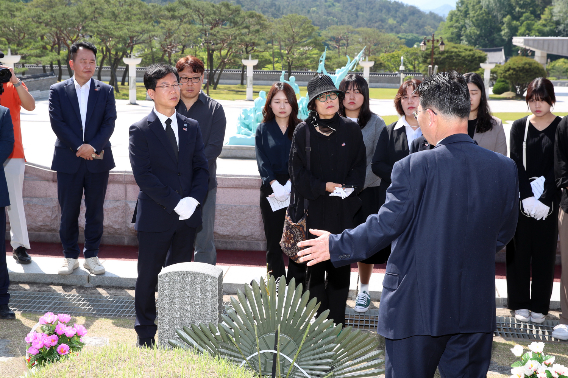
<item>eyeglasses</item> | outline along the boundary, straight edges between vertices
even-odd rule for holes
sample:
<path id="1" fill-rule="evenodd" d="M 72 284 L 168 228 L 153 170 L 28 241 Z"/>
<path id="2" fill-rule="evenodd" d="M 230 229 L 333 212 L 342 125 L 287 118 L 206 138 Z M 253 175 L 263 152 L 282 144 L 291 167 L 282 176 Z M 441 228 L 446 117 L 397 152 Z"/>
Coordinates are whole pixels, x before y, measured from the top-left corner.
<path id="1" fill-rule="evenodd" d="M 180 77 L 180 81 L 182 84 L 191 83 L 189 82 L 195 83 L 199 83 L 202 78 L 202 76 L 198 76 L 200 77 Z"/>
<path id="2" fill-rule="evenodd" d="M 156 89 L 158 89 L 158 88 L 164 91 L 169 91 L 172 87 L 175 90 L 180 90 L 180 84 L 177 84 L 169 85 L 166 84 L 161 86 L 156 86 Z"/>
<path id="3" fill-rule="evenodd" d="M 318 96 L 317 99 L 321 102 L 325 102 L 328 100 L 326 99 L 334 100 L 338 98 L 338 96 L 337 92 L 331 92 L 327 93 L 324 93 Z"/>
<path id="4" fill-rule="evenodd" d="M 414 118 L 417 119 L 418 115 L 418 114 L 420 111 L 415 111 L 414 113 L 413 111 Z M 436 116 L 437 114 L 437 113 L 431 109 L 430 109 Z M 423 110 L 422 111 L 424 111 L 429 110 L 427 109 Z"/>

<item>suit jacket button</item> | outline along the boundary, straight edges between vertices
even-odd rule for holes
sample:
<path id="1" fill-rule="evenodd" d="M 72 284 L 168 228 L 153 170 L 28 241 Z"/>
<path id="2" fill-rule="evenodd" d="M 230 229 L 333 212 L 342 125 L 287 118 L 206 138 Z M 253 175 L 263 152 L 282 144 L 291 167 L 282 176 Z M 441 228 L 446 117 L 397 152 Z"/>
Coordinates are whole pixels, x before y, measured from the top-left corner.
<path id="1" fill-rule="evenodd" d="M 182 173 L 178 172 L 178 176 L 181 176 L 181 174 Z"/>

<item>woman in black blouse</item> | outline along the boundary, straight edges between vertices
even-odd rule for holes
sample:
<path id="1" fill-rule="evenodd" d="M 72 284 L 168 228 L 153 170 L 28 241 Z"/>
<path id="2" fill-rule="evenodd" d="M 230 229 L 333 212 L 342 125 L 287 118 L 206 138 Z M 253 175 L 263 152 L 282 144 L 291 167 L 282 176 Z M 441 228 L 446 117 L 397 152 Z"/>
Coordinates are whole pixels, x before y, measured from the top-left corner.
<path id="1" fill-rule="evenodd" d="M 521 206 L 516 232 L 512 242 L 507 247 L 507 277 L 508 307 L 515 312 L 516 319 L 520 321 L 531 321 L 535 323 L 543 323 L 548 312 L 553 285 L 555 259 L 556 255 L 558 204 L 554 173 L 554 146 L 556 129 L 561 119 L 550 112 L 555 102 L 554 88 L 551 82 L 544 78 L 537 78 L 531 82 L 527 90 L 526 100 L 532 114 L 514 122 L 510 132 L 510 156 L 517 164 Z M 523 148 L 523 140 L 526 140 L 526 154 Z"/>
<path id="2" fill-rule="evenodd" d="M 263 110 L 264 120 L 256 129 L 255 146 L 258 167 L 262 182 L 260 190 L 260 206 L 267 243 L 267 249 L 266 260 L 268 273 L 278 278 L 286 274 L 282 250 L 279 244 L 281 239 L 285 215 L 287 207 L 273 212 L 267 197 L 272 196 L 281 201 L 286 201 L 290 194 L 291 188 L 288 171 L 288 161 L 290 152 L 292 136 L 296 125 L 300 122 L 297 117 L 298 113 L 298 106 L 293 88 L 289 84 L 278 82 L 273 84 L 267 96 L 266 103 Z"/>
<path id="3" fill-rule="evenodd" d="M 366 161 L 366 151 L 361 130 L 358 124 L 338 115 L 339 103 L 344 94 L 336 88 L 330 76 L 318 74 L 307 84 L 309 99 L 308 105 L 309 115 L 306 121 L 298 125 L 293 137 L 289 168 L 292 185 L 294 203 L 289 204 L 293 222 L 297 222 L 304 214 L 304 199 L 308 200 L 307 228 L 312 229 L 326 230 L 337 234 L 355 226 L 354 217 L 362 203 L 356 195 L 363 187 L 365 181 Z M 350 283 L 350 265 L 335 268 L 330 260 L 307 268 L 306 282 L 311 296 L 322 302 L 317 314 L 329 309 L 329 317 L 337 324 L 345 324 L 345 309 Z M 308 134 L 310 139 L 310 166 L 308 170 L 306 145 Z M 335 192 L 351 193 L 346 197 L 331 195 Z M 310 233 L 308 238 L 315 238 Z"/>

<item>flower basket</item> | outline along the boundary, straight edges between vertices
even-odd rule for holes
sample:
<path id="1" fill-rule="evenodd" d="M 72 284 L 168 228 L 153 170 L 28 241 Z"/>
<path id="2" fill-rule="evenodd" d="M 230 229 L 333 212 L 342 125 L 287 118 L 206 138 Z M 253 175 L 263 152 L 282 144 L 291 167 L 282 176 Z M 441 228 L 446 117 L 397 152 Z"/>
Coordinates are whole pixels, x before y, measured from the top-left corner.
<path id="1" fill-rule="evenodd" d="M 67 325 L 72 318 L 66 314 L 55 314 L 48 312 L 44 316 L 40 317 L 39 321 L 32 329 L 25 339 L 28 346 L 26 353 L 26 365 L 31 369 L 49 363 L 55 362 L 67 357 L 71 353 L 77 353 L 83 348 L 84 344 L 82 338 L 87 332 L 84 326 L 75 324 L 72 326 Z"/>
<path id="2" fill-rule="evenodd" d="M 529 351 L 523 354 L 524 350 L 521 345 L 516 345 L 511 350 L 514 355 L 522 359 L 511 364 L 511 378 L 568 378 L 568 370 L 565 366 L 558 364 L 554 364 L 555 358 L 556 357 L 544 355 L 544 342 L 532 342 L 528 347 Z"/>

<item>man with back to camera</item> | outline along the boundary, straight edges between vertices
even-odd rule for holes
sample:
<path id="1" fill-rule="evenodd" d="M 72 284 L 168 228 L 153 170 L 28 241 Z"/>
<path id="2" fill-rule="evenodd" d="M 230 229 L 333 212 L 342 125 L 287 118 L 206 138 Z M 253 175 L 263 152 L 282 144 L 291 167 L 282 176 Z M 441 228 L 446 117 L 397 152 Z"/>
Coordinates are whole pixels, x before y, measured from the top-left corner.
<path id="1" fill-rule="evenodd" d="M 216 159 L 221 153 L 226 127 L 226 120 L 223 108 L 220 104 L 201 91 L 205 70 L 202 60 L 190 55 L 178 60 L 176 67 L 180 80 L 181 89 L 180 94 L 180 100 L 175 110 L 188 118 L 194 119 L 198 122 L 204 145 L 204 153 L 208 161 L 209 177 L 208 193 L 202 206 L 202 225 L 198 227 L 195 239 L 195 261 L 215 265 L 217 256 L 214 241 L 215 206 L 217 189 L 216 170 Z"/>
<path id="2" fill-rule="evenodd" d="M 28 253 L 30 246 L 23 200 L 23 186 L 25 167 L 25 160 L 20 121 L 20 109 L 23 108 L 28 111 L 33 111 L 35 108 L 35 101 L 32 95 L 28 91 L 26 85 L 16 77 L 13 68 L 0 65 L 0 70 L 7 70 L 10 74 L 9 81 L 2 83 L 2 88 L 0 88 L 0 105 L 9 109 L 12 120 L 14 135 L 14 147 L 9 157 L 4 162 L 4 171 L 6 178 L 10 200 L 10 206 L 6 207 L 10 222 L 10 243 L 13 250 L 12 254 L 14 259 L 21 264 L 27 264 L 31 263 L 31 258 Z M 4 55 L 0 51 L 0 60 Z"/>
<path id="3" fill-rule="evenodd" d="M 371 215 L 363 225 L 334 236 L 325 231 L 309 230 L 319 238 L 298 243 L 302 247 L 311 247 L 300 252 L 301 260 L 311 265 L 330 259 L 336 267 L 365 259 L 392 242 L 392 253 L 387 264 L 379 310 L 378 333 L 386 338 L 386 378 L 433 377 L 437 366 L 442 377 L 485 377 L 490 363 L 493 332 L 495 328 L 495 254 L 513 238 L 517 222 L 519 201 L 517 170 L 513 161 L 501 155 L 477 146 L 467 134 L 467 123 L 470 105 L 468 87 L 462 76 L 453 71 L 428 77 L 419 87 L 420 103 L 415 113 L 427 142 L 437 145 L 434 149 L 412 154 L 393 165 L 392 183 L 387 192 L 387 199 L 377 215 Z"/>
<path id="4" fill-rule="evenodd" d="M 8 306 L 10 295 L 8 292 L 9 284 L 9 277 L 6 260 L 5 241 L 6 218 L 5 207 L 10 205 L 9 193 L 4 175 L 3 165 L 0 169 L 0 319 L 15 319 L 15 314 Z M 12 122 L 9 109 L 0 105 L 0 162 L 4 162 L 8 157 L 13 149 L 14 141 L 14 136 Z"/>
<path id="5" fill-rule="evenodd" d="M 157 330 L 155 323 L 156 313 L 155 290 L 159 275 L 162 266 L 191 261 L 196 230 L 201 224 L 201 206 L 207 194 L 209 173 L 199 126 L 196 121 L 177 113 L 175 108 L 179 101 L 180 91 L 177 71 L 169 65 L 156 64 L 147 68 L 143 78 L 148 95 L 154 102 L 154 108 L 148 116 L 133 124 L 129 130 L 129 155 L 134 177 L 140 189 L 134 216 L 135 224 L 139 242 L 138 273 L 135 290 L 135 306 L 136 316 L 135 327 L 138 337 L 138 345 L 142 347 L 152 347 L 155 343 L 154 337 Z"/>
<path id="6" fill-rule="evenodd" d="M 115 167 L 109 139 L 113 133 L 117 115 L 113 87 L 92 78 L 96 68 L 96 47 L 88 42 L 77 42 L 71 47 L 69 64 L 74 73 L 74 77 L 51 86 L 49 101 L 49 113 L 52 128 L 57 137 L 51 169 L 57 171 L 57 180 L 58 198 L 61 210 L 60 236 L 64 251 L 63 265 L 57 272 L 63 275 L 71 274 L 79 265 L 78 258 L 80 253 L 78 245 L 79 226 L 78 220 L 83 192 L 85 197 L 85 242 L 83 251 L 85 259 L 84 266 L 91 274 L 104 274 L 105 270 L 97 257 L 103 232 L 104 213 L 103 208 L 110 170 Z"/>

